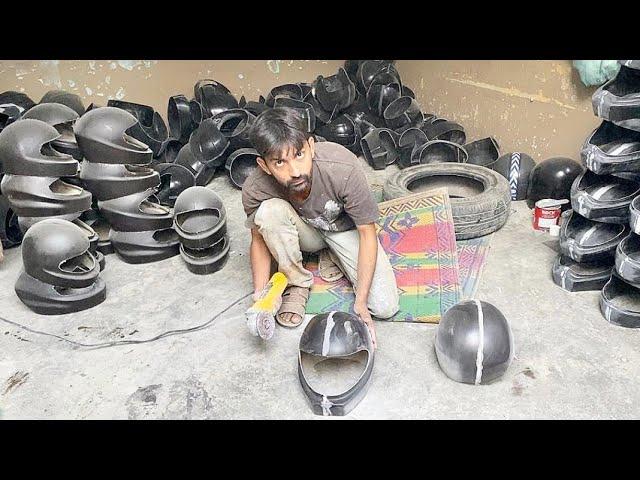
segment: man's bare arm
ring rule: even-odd
[[[356,226],[359,233],[359,249],[357,269],[357,289],[354,310],[367,325],[371,333],[372,338],[375,348],[376,344],[376,339],[375,330],[372,319],[367,306],[369,293],[376,265],[378,244],[375,226],[372,222],[371,224]]]
[[[252,237],[250,249],[250,259],[253,277],[254,295],[254,300],[256,300],[258,296],[269,281],[271,270],[271,264],[272,258],[267,246],[262,236],[256,228],[252,228],[251,231]]]

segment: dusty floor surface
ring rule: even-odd
[[[515,338],[516,356],[504,378],[488,386],[469,386],[450,381],[439,369],[433,348],[436,325],[390,323],[381,321],[376,323],[379,345],[368,395],[347,418],[409,419],[472,418],[520,419],[529,418],[636,418],[640,416],[640,332],[611,325],[605,321],[598,310],[598,292],[568,293],[551,283],[550,268],[556,252],[549,236],[532,230],[525,202],[516,202],[507,225],[495,235],[477,298],[493,303],[509,318]],[[205,329],[144,344],[98,349],[80,348],[0,322],[0,418],[145,419],[315,419],[297,380],[297,346],[303,327],[291,330],[278,327],[273,340],[266,344],[248,335],[243,315],[250,302],[248,298],[226,312]],[[229,261],[222,271],[203,277],[189,273],[179,256],[154,264],[130,265],[110,254],[103,276],[108,289],[106,302],[88,311],[52,318],[31,313],[17,298],[12,288],[22,268],[20,247],[8,250],[0,267],[0,316],[80,342],[93,343],[129,339],[146,339],[170,329],[185,328],[203,323],[252,288],[248,255],[249,235],[244,226],[239,193],[222,173],[210,185],[227,201],[232,246]],[[396,167],[389,167],[386,172],[368,172],[372,184],[378,184]]]

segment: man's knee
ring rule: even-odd
[[[285,200],[277,198],[274,198],[263,201],[257,210],[255,215],[254,222],[259,228],[276,225],[285,222],[289,221],[288,209],[291,208],[290,204]]]
[[[376,298],[369,301],[368,308],[372,316],[382,319],[388,319],[394,316],[399,310],[399,298],[397,294],[392,294],[388,295],[381,295]]]

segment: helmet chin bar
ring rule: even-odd
[[[630,219],[630,205],[633,199],[640,195],[640,182],[637,178],[637,174],[620,173],[615,176],[611,175],[597,175],[586,169],[573,183],[570,192],[572,209],[577,213],[592,220],[609,223],[628,224]]]
[[[609,174],[619,172],[640,172],[640,132],[624,128],[604,120],[585,141],[580,152],[582,162],[588,169],[597,174]]]
[[[106,298],[106,284],[100,277],[89,287],[74,289],[53,286],[29,276],[26,272],[22,272],[17,281],[15,287],[16,294],[24,304],[36,313],[44,315],[57,315],[82,311],[102,303]]]
[[[626,66],[622,65],[615,78],[610,80],[596,90],[592,97],[592,103],[594,114],[603,119],[612,122],[621,127],[636,131],[640,131],[640,71]]]
[[[577,262],[585,262],[590,263],[603,261],[614,258],[617,245],[631,232],[629,226],[625,225],[597,222],[583,217],[572,210],[568,210],[561,215],[560,240],[560,250],[562,254]]]

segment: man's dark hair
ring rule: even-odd
[[[272,156],[278,155],[285,149],[292,148],[299,150],[303,148],[305,142],[312,135],[306,131],[306,123],[303,117],[294,109],[283,107],[277,107],[265,111],[259,115],[251,127],[249,135],[251,143],[263,159]]]

